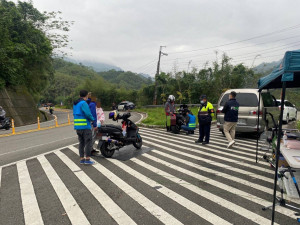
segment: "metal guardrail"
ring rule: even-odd
[[[146,105],[142,107],[146,108],[151,108],[164,107],[164,105]],[[189,107],[200,107],[200,104],[185,104]],[[175,104],[176,107],[181,107],[179,106],[183,104]],[[217,104],[213,104],[214,108],[218,107],[217,106]]]

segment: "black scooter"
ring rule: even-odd
[[[9,118],[4,118],[4,119],[0,121],[0,129],[10,130],[9,129],[11,128],[11,122]]]
[[[141,149],[142,145],[142,138],[139,133],[139,129],[136,124],[128,118],[132,115],[129,113],[124,113],[123,115],[119,114],[115,117],[110,114],[109,118],[115,121],[122,120],[122,126],[109,124],[107,125],[102,125],[98,130],[97,136],[99,141],[97,148],[100,150],[102,155],[107,158],[111,158],[116,150],[118,150],[124,146],[133,144],[136,149]]]
[[[176,134],[179,134],[181,129],[181,127],[184,123],[186,115],[187,109],[188,111],[188,106],[184,104],[179,106],[181,107],[179,108],[177,113],[175,113],[176,117],[176,122],[171,120],[171,131]]]

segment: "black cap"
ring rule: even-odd
[[[201,95],[200,97],[201,101],[203,99],[207,99],[207,95]]]
[[[235,91],[230,92],[231,95],[235,98],[237,94]]]

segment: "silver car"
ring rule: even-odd
[[[230,89],[223,93],[220,98],[218,102],[217,111],[217,126],[223,133],[224,115],[221,111],[226,103],[229,99],[230,92],[235,91],[237,94],[236,99],[240,106],[239,109],[238,121],[236,129],[236,132],[243,133],[250,133],[257,132],[258,108],[259,98],[259,94],[258,89]],[[263,132],[266,128],[267,129],[274,127],[274,122],[277,123],[278,121],[278,117],[280,112],[275,98],[268,92],[262,92],[261,95],[260,109],[260,113],[259,132]],[[273,121],[270,113],[275,117]]]

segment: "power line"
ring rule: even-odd
[[[179,54],[191,52],[206,50],[215,48],[222,47],[235,44],[240,43],[251,40],[255,39],[260,38],[274,34],[283,32],[289,30],[297,29],[300,28],[300,24],[299,24],[279,30],[268,33],[261,35],[256,36],[246,39],[229,43],[225,44],[218,45],[204,48],[191,50],[178,52],[171,52],[168,54]]]

